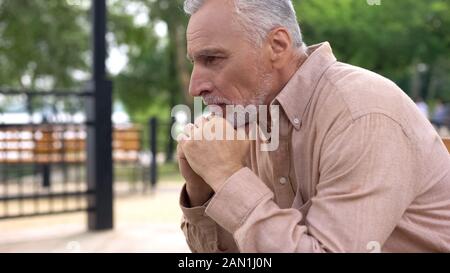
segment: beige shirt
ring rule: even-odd
[[[229,178],[223,188],[203,207],[187,208],[188,201],[185,189],[181,193],[180,203],[184,215],[181,226],[192,252],[442,252],[450,252],[450,157],[442,141],[432,126],[405,93],[389,80],[369,71],[336,61],[329,44],[323,43],[308,48],[309,57],[272,103],[280,105],[280,148],[273,152],[261,152],[260,141],[253,141],[249,166],[242,169]]]

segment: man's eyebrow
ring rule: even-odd
[[[199,50],[199,51],[194,53],[193,55],[187,54],[187,58],[192,61],[193,60],[199,57],[206,56],[216,55],[220,54],[224,54],[226,52],[222,49],[218,48],[204,48],[206,49]]]

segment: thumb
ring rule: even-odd
[[[186,157],[183,150],[182,149],[181,144],[178,144],[177,147],[177,156],[179,159],[183,159],[186,160]]]

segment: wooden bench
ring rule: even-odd
[[[141,139],[142,133],[142,129],[138,126],[134,126],[130,127],[116,127],[113,132],[113,158],[115,162],[120,163],[135,163],[139,162],[139,158],[142,147]]]
[[[450,138],[444,138],[443,141],[446,147],[450,154]]]
[[[37,125],[33,127],[28,126],[4,127],[0,129],[0,164],[17,165],[29,164],[38,167],[42,176],[42,186],[48,189],[51,185],[51,173],[52,165],[63,165],[63,175],[67,175],[67,165],[81,165],[86,163],[86,127],[82,125],[70,125],[66,126],[56,125]],[[134,170],[141,166],[140,162],[141,142],[141,128],[136,126],[120,126],[113,129],[113,163],[126,164]]]
[[[23,127],[0,129],[0,163],[17,164],[51,164],[64,162],[65,163],[82,163],[86,161],[86,128],[80,125],[74,126],[42,125],[34,127]],[[113,131],[113,161],[121,163],[138,163],[141,150],[141,128],[137,126],[129,126],[127,127],[115,127]]]

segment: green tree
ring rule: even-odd
[[[161,115],[161,113],[170,113],[170,107],[180,103],[190,103],[192,99],[187,94],[191,67],[186,58],[186,52],[185,31],[187,20],[181,9],[183,0],[173,1],[162,0],[158,1],[134,0],[130,1],[117,1],[110,9],[111,16],[110,29],[117,39],[118,43],[128,46],[128,56],[129,60],[127,68],[117,76],[115,83],[118,96],[132,115],[140,120],[149,115]],[[143,26],[134,25],[132,16],[126,15],[124,11],[128,3],[138,3],[146,8],[150,20],[148,24]],[[166,23],[168,31],[167,37],[158,37],[155,33],[155,25],[162,22]],[[167,120],[171,116],[167,115],[163,118]],[[162,111],[164,107],[166,111]]]
[[[170,136],[171,122],[171,108],[179,103],[192,104],[192,99],[188,94],[189,79],[191,67],[186,58],[186,52],[185,31],[188,19],[181,9],[183,1],[165,0],[155,1],[136,0],[132,1],[117,1],[110,7],[111,17],[111,29],[120,44],[127,45],[129,62],[127,68],[117,76],[114,82],[117,96],[124,104],[134,121],[142,124],[147,122],[148,117],[158,116],[162,124],[166,125],[160,130],[160,139],[164,139],[163,144],[166,148],[169,162],[175,146]],[[138,4],[148,12],[149,23],[143,26],[134,25],[132,16],[127,16],[124,11],[129,3]],[[158,37],[155,33],[155,25],[163,22],[167,27],[167,37]]]
[[[450,52],[450,23],[449,19],[450,5],[447,0],[436,0],[416,1],[412,0],[392,1],[381,1],[381,5],[368,5],[366,1],[356,0],[328,0],[324,1],[306,0],[294,0],[295,7],[299,16],[306,42],[311,44],[329,40],[339,60],[369,69],[391,78],[412,96],[423,95],[433,98],[438,94],[449,97],[448,76],[450,72],[448,68]],[[418,85],[416,79],[420,80]]]
[[[38,0],[34,1],[22,0],[0,0],[0,85],[34,89],[39,88],[49,89],[56,88],[69,88],[80,86],[79,81],[75,80],[73,76],[74,72],[79,71],[87,73],[89,59],[87,54],[89,49],[88,14],[86,10],[77,5],[68,5],[66,1],[54,0]]]

